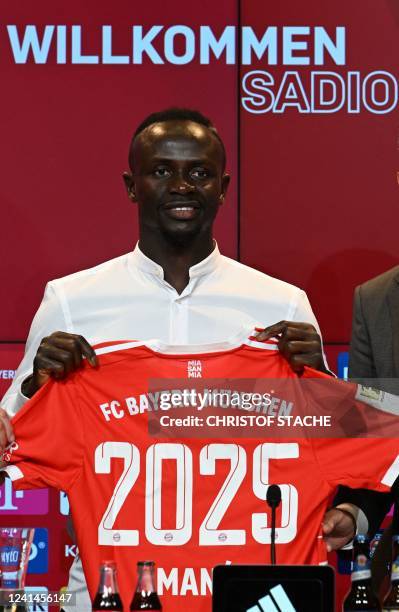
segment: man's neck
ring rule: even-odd
[[[188,245],[173,244],[164,238],[156,241],[151,240],[147,240],[141,236],[139,242],[139,248],[144,254],[163,268],[164,272],[164,278],[180,295],[189,282],[189,269],[209,256],[214,249],[214,241],[211,235],[207,236],[198,236]]]

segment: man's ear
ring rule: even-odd
[[[133,175],[128,172],[123,172],[123,178],[127,192],[129,199],[134,202],[136,201],[135,187],[134,182]]]
[[[226,173],[224,173],[222,177],[222,189],[219,198],[221,204],[224,201],[227,191],[230,181],[230,175]]]

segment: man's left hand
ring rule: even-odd
[[[324,516],[322,524],[322,530],[324,539],[328,552],[340,549],[352,540],[356,534],[355,531],[355,519],[350,517],[348,512],[344,512],[338,508],[329,509]]]
[[[298,373],[302,373],[304,366],[308,366],[323,372],[328,372],[325,366],[322,347],[321,339],[314,326],[310,324],[293,321],[281,321],[268,327],[267,327],[256,336],[257,341],[263,341],[274,337],[278,338],[278,347],[283,356],[287,359],[293,370]]]

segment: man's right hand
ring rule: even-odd
[[[83,336],[58,331],[42,339],[33,363],[33,374],[22,383],[22,393],[29,398],[33,396],[51,377],[57,380],[61,380],[66,378],[70,374],[81,367],[84,356],[92,367],[98,367],[98,362],[97,357],[92,347]]]

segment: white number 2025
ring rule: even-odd
[[[192,452],[186,445],[179,443],[159,443],[149,446],[146,455],[145,535],[148,541],[156,545],[180,546],[186,544],[192,536],[193,468]],[[230,470],[199,528],[199,545],[243,545],[246,541],[246,529],[219,529],[221,522],[247,474],[247,456],[244,448],[236,444],[215,443],[204,446],[200,451],[199,466],[201,475],[215,475],[217,460],[230,460]],[[140,540],[139,531],[132,529],[114,529],[116,518],[140,473],[140,451],[135,445],[127,442],[107,442],[99,445],[95,451],[95,473],[110,474],[112,458],[124,459],[123,472],[116,484],[111,498],[98,527],[98,543],[102,545],[137,546]],[[298,443],[262,443],[255,448],[253,456],[253,492],[260,500],[266,500],[270,460],[293,459],[300,457]],[[276,529],[278,543],[288,543],[295,538],[297,530],[298,504],[298,491],[292,484],[280,484],[282,495],[281,526]],[[176,519],[174,528],[162,529],[162,465],[164,460],[176,461]],[[267,513],[252,514],[252,535],[258,543],[270,543],[271,529],[267,527]]]

